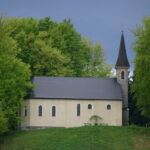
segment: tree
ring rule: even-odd
[[[20,105],[24,96],[26,95],[26,90],[31,87],[30,79],[31,73],[28,65],[22,62],[20,59],[16,58],[16,57],[20,50],[17,46],[16,42],[10,37],[10,29],[8,23],[7,25],[7,20],[2,17],[0,19],[0,123],[1,121],[0,127],[0,131],[4,131],[1,127],[5,125],[5,132],[8,129],[13,129],[17,127],[19,116],[18,116]]]
[[[136,54],[135,61],[134,59],[135,64],[134,81],[132,88],[133,92],[134,92],[137,103],[138,108],[139,108],[144,116],[150,118],[150,39],[150,17],[146,17],[143,21],[143,22],[142,26],[138,27],[137,28],[134,32],[135,37],[136,39],[134,45],[134,50]]]
[[[89,59],[87,64],[85,68],[85,76],[90,77],[110,77],[111,71],[111,66],[106,64],[105,63],[106,58],[105,58],[104,54],[104,50],[101,45],[100,43],[93,44],[92,41],[91,41],[84,37],[85,38],[82,38],[83,43],[84,43],[87,48],[89,52]]]
[[[21,50],[17,57],[22,59],[22,61],[28,64],[30,64],[32,75],[33,76],[39,75],[48,76],[72,76],[74,73],[70,66],[70,58],[66,55],[61,52],[57,47],[59,47],[59,45],[63,40],[61,39],[59,43],[57,41],[57,46],[54,46],[54,38],[55,36],[58,41],[57,33],[51,32],[55,29],[57,29],[57,24],[48,17],[45,18],[40,20],[39,21],[35,19],[31,18],[25,18],[19,19],[15,18],[11,19],[8,20],[9,24],[11,27],[11,34],[12,38],[16,41]],[[15,21],[16,23],[15,27],[14,28]]]
[[[84,77],[85,71],[84,69],[88,62],[90,57],[90,53],[89,49],[87,49],[86,45],[82,42],[82,38],[80,34],[76,31],[73,25],[72,23],[71,25],[71,20],[69,19],[70,20],[65,20],[61,23],[60,23],[58,27],[59,35],[62,35],[63,39],[63,45],[61,49],[60,47],[61,52],[70,57],[71,62],[70,63],[70,67],[74,70],[75,74],[72,76],[80,77]]]
[[[130,125],[134,124],[135,125],[144,126],[149,123],[150,123],[150,119],[149,119],[145,117],[141,114],[141,108],[138,108],[136,104],[136,99],[134,95],[136,94],[132,91],[132,90],[131,88],[134,82],[134,77],[131,77],[129,80],[129,98],[128,96],[129,102],[129,111],[130,109],[129,114],[130,117],[129,118],[129,123]]]
[[[48,44],[46,44],[46,42],[40,39],[36,39],[31,46],[30,51],[31,49],[30,56],[30,63],[33,77],[34,75],[43,76],[41,75],[48,76],[72,76],[73,72],[73,71],[69,66],[70,59],[59,51],[57,48],[53,48],[52,49],[51,44],[50,40]]]
[[[94,121],[94,125],[98,125],[98,122],[102,120],[103,120],[100,116],[96,115],[92,115],[90,118],[90,121]]]
[[[110,69],[104,62],[105,62],[104,52],[102,48],[101,44],[94,45],[86,43],[82,38],[80,34],[76,31],[73,25],[69,19],[62,22],[58,23],[50,19],[50,16],[42,19],[38,20],[31,18],[26,18],[16,19],[18,18],[9,19],[8,22],[10,26],[11,32],[11,36],[16,42],[21,51],[18,53],[17,57],[22,59],[23,62],[30,64],[31,68],[32,75],[40,75],[61,76],[65,76],[88,77],[104,77],[109,75]]]
[[[6,133],[4,132],[8,131],[8,121],[4,114],[4,111],[2,111],[1,104],[0,105],[0,135],[2,133]]]
[[[16,57],[8,56],[4,55],[3,58],[1,55],[0,58],[0,71],[1,69],[0,76],[0,98],[2,109],[2,111],[4,111],[5,116],[8,120],[8,124],[10,129],[15,129],[17,126],[19,120],[19,116],[18,115],[21,103],[23,99],[26,94],[26,90],[31,87],[30,78],[30,73],[29,66],[25,64],[18,59],[14,58]]]

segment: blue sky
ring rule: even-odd
[[[115,64],[117,58],[119,47],[121,33],[122,29],[124,31],[127,53],[132,68],[133,64],[134,55],[133,48],[134,37],[131,31],[136,28],[136,26],[141,24],[143,17],[150,15],[150,0],[0,0],[0,13],[4,13],[11,17],[34,17],[39,19],[45,17],[50,16],[54,20],[59,22],[66,18],[71,18],[73,24],[78,32],[80,32],[82,36],[85,36],[95,42],[101,42],[104,49],[105,49],[108,63]]]

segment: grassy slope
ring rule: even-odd
[[[19,131],[12,132],[12,133],[6,136],[1,137],[2,143],[0,148],[3,150],[150,150],[150,129],[135,127],[122,127],[94,126],[96,127],[91,126],[91,127],[68,128],[67,129],[63,128],[53,128],[41,130]]]

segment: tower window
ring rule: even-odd
[[[41,104],[38,108],[38,115],[41,116],[42,116],[42,108]]]
[[[124,79],[124,71],[122,71],[121,74],[121,79]]]
[[[111,110],[111,105],[109,103],[107,106],[107,110]]]
[[[52,106],[52,115],[53,117],[56,116],[56,107],[54,106]]]
[[[80,116],[80,104],[77,104],[77,116]]]
[[[90,104],[88,104],[88,109],[92,109],[92,105]]]

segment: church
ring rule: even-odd
[[[90,120],[91,116],[96,115],[102,118],[101,124],[113,126],[127,126],[129,122],[128,96],[128,74],[129,64],[126,52],[124,36],[122,32],[121,38],[119,52],[115,67],[116,71],[116,78],[91,78],[69,77],[53,77],[35,76],[33,79],[33,83],[35,86],[32,90],[30,98],[24,100],[21,112],[23,119],[21,123],[21,128],[24,129],[49,128],[50,127],[75,127],[93,124]]]

